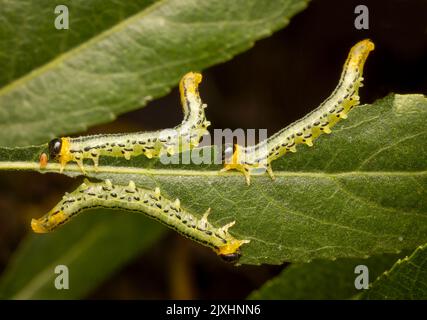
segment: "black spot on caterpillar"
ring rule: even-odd
[[[224,165],[223,171],[234,169],[242,172],[245,176],[247,184],[250,185],[250,176],[259,172],[267,172],[274,180],[274,175],[271,166],[271,162],[289,152],[296,152],[296,145],[301,144],[312,146],[315,139],[323,133],[327,134],[331,133],[331,128],[341,119],[346,119],[349,112],[353,107],[359,104],[359,98],[358,91],[362,84],[363,79],[362,75],[365,62],[370,52],[374,49],[374,45],[370,40],[366,39],[358,43],[351,48],[349,55],[344,65],[340,80],[336,88],[330,96],[316,109],[311,112],[301,119],[291,124],[267,139],[254,146],[244,147],[239,145],[235,145],[234,153],[231,157]]]
[[[202,103],[198,90],[198,86],[202,79],[202,74],[190,72],[185,75],[181,80],[179,85],[181,98],[181,102],[184,114],[184,119],[181,124],[171,129],[166,129],[153,132],[145,132],[110,134],[104,134],[85,136],[73,138],[65,137],[53,140],[49,142],[49,150],[50,158],[55,159],[61,163],[60,171],[62,172],[66,164],[71,161],[75,161],[84,173],[83,162],[84,159],[89,158],[93,160],[95,167],[97,167],[100,156],[124,157],[128,160],[133,156],[137,156],[143,154],[149,158],[160,156],[164,152],[171,154],[185,151],[198,145],[201,138],[205,134],[210,123],[206,118],[204,110],[208,105]]]
[[[218,228],[208,222],[209,208],[199,220],[182,207],[179,200],[171,201],[162,196],[158,187],[154,191],[137,187],[132,180],[128,186],[114,185],[108,180],[100,183],[93,183],[86,181],[70,194],[66,194],[63,198],[54,208],[41,218],[32,220],[31,227],[35,233],[46,233],[54,230],[82,211],[94,208],[104,208],[117,209],[143,213],[159,221],[183,235],[193,240],[211,248],[223,259],[230,262],[235,262],[240,256],[240,246],[250,241],[248,240],[236,240],[227,230],[234,225],[234,221]]]

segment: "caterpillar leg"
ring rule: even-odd
[[[83,174],[86,174],[86,172],[84,168],[83,161],[81,159],[75,160],[75,161],[79,168]],[[61,161],[60,164],[60,173],[64,173],[63,172],[67,163],[66,161]]]
[[[229,163],[225,163],[223,169],[221,169],[221,173],[230,170],[236,170],[241,172],[244,174],[247,185],[250,185],[250,178],[252,174],[259,173],[257,174],[263,173],[266,171],[274,181],[275,177],[271,167],[270,163],[248,163],[243,159],[242,154],[242,147],[236,144],[235,146],[235,150],[233,154]]]
[[[94,171],[96,172],[98,171],[99,161],[99,157],[100,157],[98,153],[96,156],[92,156],[92,159],[94,167]]]
[[[243,173],[245,177],[245,182],[246,180],[247,185],[250,185],[250,175],[249,171],[246,170],[244,166],[240,166],[227,164],[227,165],[223,166],[225,167],[221,169],[220,172],[225,172],[231,170],[237,170]]]
[[[275,177],[272,169],[270,164],[267,164],[266,171],[267,169],[267,173],[268,173],[272,180],[275,180]]]
[[[84,168],[83,161],[81,160],[76,160],[76,162],[78,166],[84,175],[85,173],[86,175],[86,172]]]

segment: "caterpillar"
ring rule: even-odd
[[[83,211],[94,208],[101,208],[120,209],[128,211],[143,213],[159,221],[183,235],[195,241],[211,248],[224,260],[228,262],[236,262],[241,255],[240,250],[241,245],[249,243],[249,240],[236,240],[227,230],[234,225],[235,221],[229,223],[219,228],[214,227],[207,219],[210,212],[210,208],[205,212],[200,220],[181,207],[180,200],[171,201],[162,196],[158,187],[154,191],[137,187],[132,180],[127,186],[115,185],[109,180],[97,183],[92,183],[87,180],[73,192],[65,195],[55,207],[42,217],[31,221],[31,227],[35,233],[46,233],[54,230],[68,221],[74,216]]]
[[[205,134],[210,123],[206,118],[204,110],[208,105],[202,103],[198,90],[198,86],[202,79],[202,75],[198,73],[190,72],[183,76],[179,84],[182,108],[184,113],[184,118],[181,124],[171,129],[166,129],[153,132],[145,132],[110,134],[103,134],[84,136],[73,138],[67,137],[57,138],[50,141],[48,145],[50,158],[60,162],[60,172],[62,172],[66,164],[71,161],[75,161],[80,168],[84,173],[83,160],[87,158],[91,158],[96,169],[98,165],[99,157],[104,156],[123,157],[128,160],[133,156],[137,156],[143,154],[149,158],[156,157],[166,152],[171,155],[178,152],[182,152],[197,146],[201,138]]]
[[[374,43],[367,39],[359,42],[352,47],[345,63],[343,69],[338,85],[330,96],[317,108],[301,119],[289,125],[269,138],[253,146],[244,147],[236,144],[232,155],[224,164],[224,168],[220,171],[237,170],[244,174],[247,184],[250,185],[250,175],[267,172],[273,180],[274,176],[271,166],[271,162],[289,152],[296,152],[296,145],[301,144],[305,144],[311,147],[315,139],[323,133],[327,134],[331,133],[331,128],[341,119],[346,119],[349,112],[352,108],[359,104],[359,88],[363,86],[363,68],[369,54],[374,48]]]

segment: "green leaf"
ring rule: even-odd
[[[72,221],[60,229],[50,234],[42,235],[31,234],[22,243],[2,276],[0,283],[0,297],[10,299],[75,299],[84,297],[127,262],[154,244],[165,230],[161,225],[142,216],[102,210],[97,210],[83,216],[76,221]],[[64,265],[68,267],[69,273],[69,290],[57,290],[54,284],[56,276],[55,267],[59,265]]]
[[[242,175],[237,172],[219,173],[220,165],[165,165],[156,160],[148,160],[141,156],[128,161],[122,158],[102,157],[97,172],[88,162],[85,166],[89,178],[110,179],[116,183],[126,184],[131,180],[141,186],[152,189],[158,185],[165,196],[172,199],[179,198],[183,206],[199,217],[208,207],[212,207],[211,222],[218,227],[234,220],[236,224],[230,231],[238,239],[250,239],[251,243],[243,246],[243,255],[240,262],[247,264],[280,264],[285,261],[306,262],[316,258],[332,259],[342,257],[362,258],[381,253],[396,253],[403,249],[412,249],[427,242],[426,142],[427,99],[421,95],[391,95],[370,105],[359,106],[351,112],[348,119],[338,124],[331,135],[320,136],[313,148],[302,146],[296,154],[287,155],[272,163],[277,178],[274,182],[266,175],[253,177],[251,186],[247,186]],[[19,149],[0,149],[0,169],[15,169],[38,170],[37,156],[45,146]],[[65,173],[73,177],[82,173],[75,164],[68,164]],[[53,162],[42,172],[57,172],[60,166]],[[205,147],[204,151],[213,150]]]
[[[276,277],[265,283],[260,289],[255,291],[250,294],[249,299],[269,299],[273,300],[284,299],[347,299],[361,292],[355,288],[355,278],[359,275],[355,273],[355,267],[359,265],[365,265],[369,271],[369,280],[373,280],[396,261],[400,255],[383,255],[371,257],[367,259],[338,259],[335,261],[317,260],[307,264],[293,264],[286,268]]]
[[[370,289],[360,295],[360,298],[365,299],[390,299],[395,300],[400,299],[423,300],[427,300],[427,243],[425,245],[418,247],[410,256],[396,262],[390,270],[385,272],[371,285]]]
[[[28,73],[64,53],[106,30],[130,16],[143,10],[153,4],[156,0],[137,0],[127,1],[105,0],[65,0],[58,2],[50,0],[26,0],[14,1],[0,0],[0,22],[0,36],[1,40],[0,45],[0,87]],[[67,6],[69,13],[69,30],[57,30],[54,26],[55,19],[58,15],[53,12],[59,4]]]
[[[65,46],[69,50],[58,56],[54,53],[44,53],[42,59],[52,58],[49,62],[31,71],[27,66],[16,74],[29,73],[0,89],[0,129],[9,134],[0,135],[0,145],[9,146],[42,143],[56,136],[85,130],[89,126],[110,121],[118,115],[144,106],[149,100],[166,94],[187,71],[200,70],[229,59],[233,56],[250,48],[256,40],[263,38],[286,25],[291,17],[306,7],[307,0],[285,0],[269,1],[247,0],[164,0],[148,6],[140,2],[141,10],[119,23],[117,17],[99,25],[99,33],[93,32],[73,42],[76,46]],[[9,0],[1,6],[4,13],[0,18],[12,22],[12,29],[20,22],[16,21],[16,14],[22,7]],[[27,53],[33,56],[38,41],[44,42],[42,49],[50,45],[49,39],[57,37],[48,33],[45,24],[40,32],[42,39],[32,41],[29,45],[32,50]],[[51,25],[52,33],[62,32],[71,35],[78,24],[78,12],[70,12],[70,30],[57,30]],[[84,15],[85,22],[75,30],[82,30],[93,20],[94,12]],[[32,5],[19,14],[29,19],[37,15],[31,11]],[[6,34],[6,46],[15,35],[7,33],[8,27],[3,27]],[[28,22],[31,27],[38,26],[37,21],[43,17]],[[15,55],[15,52],[3,51],[0,55]],[[13,78],[14,74],[11,70],[6,77]],[[7,64],[9,60],[2,58],[0,63]],[[113,10],[117,5],[105,4]],[[24,60],[26,56],[21,55],[17,62]],[[42,61],[31,64],[36,67]],[[129,15],[133,10],[126,10]]]

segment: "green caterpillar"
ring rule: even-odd
[[[369,53],[374,49],[374,45],[370,40],[366,39],[353,46],[345,63],[338,85],[331,95],[316,109],[311,112],[301,119],[288,126],[267,139],[254,146],[244,147],[236,144],[232,157],[224,165],[223,171],[235,169],[242,172],[245,176],[247,184],[250,185],[250,176],[259,172],[267,172],[274,180],[274,175],[271,166],[271,162],[289,152],[296,152],[296,145],[301,144],[305,144],[311,147],[315,139],[323,133],[329,134],[333,126],[342,119],[346,119],[349,112],[353,107],[359,104],[358,89],[363,86],[362,81],[363,68]]]
[[[62,200],[50,211],[39,219],[33,219],[31,225],[34,232],[39,233],[44,233],[52,231],[68,221],[74,216],[83,211],[95,208],[104,208],[117,209],[143,213],[159,221],[183,235],[193,240],[211,248],[223,259],[228,262],[235,262],[240,256],[240,246],[250,241],[248,240],[236,240],[227,230],[234,225],[234,221],[219,228],[215,227],[207,220],[210,210],[209,208],[200,220],[186,210],[182,208],[179,200],[172,201],[162,196],[158,187],[153,191],[137,187],[132,180],[128,186],[114,185],[109,181],[98,183],[92,183],[87,181],[81,185],[73,192],[64,196]]]
[[[202,79],[202,75],[198,73],[189,72],[180,81],[180,89],[181,101],[184,113],[184,119],[181,124],[171,129],[166,129],[153,132],[144,132],[92,135],[73,138],[68,137],[64,137],[50,141],[49,146],[49,150],[50,158],[60,162],[60,171],[62,172],[66,164],[71,161],[75,161],[84,173],[83,160],[87,158],[92,159],[95,166],[97,168],[100,156],[124,157],[128,160],[133,156],[137,156],[143,154],[149,158],[156,157],[165,152],[172,154],[185,151],[197,146],[203,135],[207,133],[207,127],[211,124],[206,118],[204,110],[208,105],[202,103],[198,90],[198,86]],[[41,167],[45,165],[45,161],[40,163]]]

